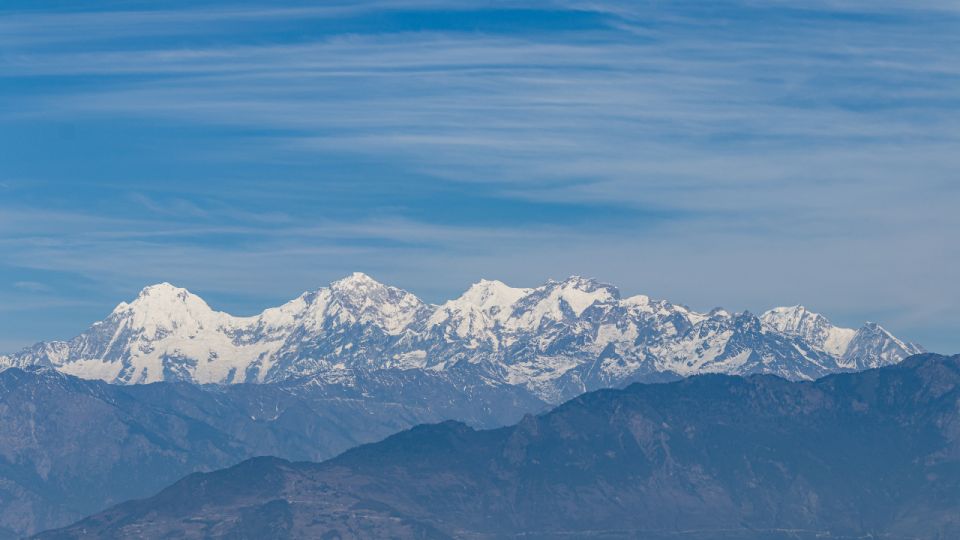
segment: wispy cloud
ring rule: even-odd
[[[441,300],[477,277],[500,277],[523,285],[570,273],[598,275],[634,292],[647,292],[706,307],[716,304],[755,309],[801,301],[850,318],[882,313],[920,334],[925,326],[960,324],[950,310],[960,299],[948,269],[960,263],[956,246],[960,128],[960,37],[953,3],[824,1],[804,4],[757,2],[685,4],[614,2],[526,4],[527,8],[560,10],[562,25],[517,30],[491,10],[470,10],[444,2],[371,3],[243,9],[210,7],[157,11],[13,14],[0,20],[0,73],[11,84],[0,110],[13,144],[37,126],[78,125],[80,136],[61,155],[78,169],[51,172],[22,158],[7,177],[58,177],[50,187],[10,186],[0,204],[1,264],[47,271],[67,269],[121,293],[151,280],[173,280],[231,298],[257,288],[247,305],[279,299],[357,268]],[[130,145],[132,158],[116,151],[128,127],[156,138]],[[138,179],[106,172],[129,159]],[[368,13],[402,13],[392,23]],[[83,203],[71,205],[71,185]]]
[[[52,289],[47,285],[39,282],[33,281],[18,281],[13,284],[15,288],[27,291],[34,292],[48,292]]]
[[[188,35],[211,31],[224,31],[224,26],[234,23],[246,23],[261,24],[267,21],[302,19],[338,18],[383,9],[404,9],[426,8],[440,3],[411,0],[391,2],[368,1],[364,2],[329,2],[322,6],[276,6],[267,8],[253,7],[206,7],[199,4],[191,9],[102,10],[58,12],[31,11],[0,11],[4,16],[0,21],[0,42],[15,46],[34,46],[55,43],[102,41],[147,36]],[[230,26],[227,31],[236,29]]]

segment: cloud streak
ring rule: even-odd
[[[950,3],[823,2],[805,4],[737,2],[675,6],[628,2],[504,4],[496,10],[469,10],[443,2],[372,3],[315,7],[296,5],[240,10],[214,5],[152,12],[20,13],[0,20],[0,71],[5,82],[2,141],[28,157],[41,140],[65,170],[40,166],[42,159],[19,158],[0,171],[6,197],[0,203],[0,267],[71,272],[104,287],[111,303],[149,281],[172,280],[207,291],[246,312],[360,268],[434,299],[449,297],[473,278],[498,277],[525,285],[572,273],[596,275],[634,292],[646,292],[703,307],[764,308],[774,304],[805,302],[854,324],[861,318],[881,319],[911,339],[956,348],[953,338],[937,338],[960,321],[951,309],[960,299],[948,269],[960,264],[956,245],[960,127],[960,19]],[[81,135],[60,141],[63,124]]]

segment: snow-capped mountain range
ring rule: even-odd
[[[200,297],[165,282],[145,288],[133,302],[119,304],[110,315],[70,341],[43,342],[0,359],[0,367],[48,366],[75,376],[121,384],[136,384],[176,379],[198,383],[262,383],[301,379],[350,385],[371,372],[386,370],[418,370],[478,385],[522,385],[544,400],[555,402],[589,389],[708,372],[735,374],[769,373],[792,379],[811,379],[833,372],[858,370],[892,364],[924,348],[898,339],[878,325],[870,322],[858,330],[834,327],[827,319],[800,306],[775,308],[758,317],[748,312],[730,313],[718,308],[706,314],[642,295],[622,298],[616,287],[576,276],[533,288],[513,288],[501,282],[484,280],[471,286],[462,296],[441,305],[428,305],[409,292],[379,283],[359,272],[255,316],[238,317],[211,309]]]

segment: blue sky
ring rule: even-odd
[[[216,308],[247,315],[358,270],[437,302],[456,295],[482,276],[525,286],[578,273],[616,284],[626,294],[643,293],[704,309],[716,306],[758,312],[773,306],[801,303],[845,325],[873,320],[936,351],[960,352],[960,150],[960,5],[945,1],[668,2],[566,1],[466,3],[445,1],[349,2],[45,2],[6,0],[0,9],[0,347],[7,352],[41,339],[71,337],[152,282],[169,281],[200,293]]]

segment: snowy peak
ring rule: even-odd
[[[777,332],[798,337],[820,350],[836,356],[842,355],[847,348],[855,333],[852,329],[836,327],[825,317],[819,314],[808,310],[802,305],[787,307],[777,307],[766,312],[761,316],[761,320],[765,326]]]
[[[230,316],[212,310],[204,300],[186,290],[165,282],[144,288],[135,300],[129,303],[121,303],[116,307],[107,321],[124,321],[130,329],[142,330],[149,335],[174,331],[179,329],[194,333],[205,328],[213,328],[223,323]]]
[[[557,322],[580,317],[593,305],[610,305],[619,301],[620,297],[619,291],[613,286],[600,283],[598,281],[577,276],[573,276],[563,281],[550,281],[532,291],[518,302],[514,308],[514,317],[512,321],[513,328],[525,328],[529,330],[536,330],[546,321]]]
[[[595,304],[604,304],[618,301],[620,297],[619,291],[611,285],[603,284],[596,280],[577,276],[572,276],[558,284],[550,296],[561,300],[579,317],[582,313]]]
[[[147,310],[160,310],[175,311],[182,308],[178,307],[190,305],[197,306],[201,305],[209,309],[203,300],[186,289],[178,287],[166,282],[162,282],[143,288],[132,302],[121,302],[113,312],[126,312],[132,309]]]
[[[430,308],[410,292],[383,284],[360,272],[356,272],[325,287],[304,293],[297,298],[278,307],[265,310],[259,317],[259,328],[275,331],[285,328],[300,327],[309,335],[317,336],[321,333],[332,328],[344,328],[359,324],[380,327],[386,334],[397,335],[418,322]]]
[[[574,275],[567,278],[561,281],[552,281],[547,284],[554,284],[564,290],[576,290],[586,292],[604,291],[612,297],[619,299],[620,295],[618,289],[612,285],[600,282],[597,279]]]
[[[183,300],[194,295],[184,288],[175,286],[168,282],[163,282],[144,287],[139,293],[138,298],[155,297],[176,297]]]
[[[459,297],[443,304],[437,308],[427,321],[427,328],[433,328],[444,324],[452,328],[446,335],[455,335],[461,339],[493,339],[490,333],[497,324],[502,324],[512,315],[514,305],[529,293],[533,289],[513,288],[500,281],[483,279],[473,285]]]
[[[335,281],[330,284],[331,289],[337,291],[354,294],[365,294],[371,291],[380,290],[387,288],[387,286],[375,280],[367,274],[360,272],[355,272],[350,275]]]
[[[357,322],[379,326],[391,335],[399,334],[416,323],[429,309],[418,297],[404,290],[385,285],[360,272],[356,272],[347,277],[332,283],[329,287],[331,298],[330,314],[339,318],[340,322],[347,323]]]
[[[185,309],[204,309],[212,311],[203,299],[184,288],[177,287],[169,283],[164,282],[143,288],[135,299],[129,303],[123,302],[118,307],[118,311],[125,307],[124,311],[131,309],[146,310],[162,310],[175,311]]]
[[[797,334],[805,334],[819,327],[831,324],[822,315],[809,311],[802,305],[787,307],[780,307],[774,308],[762,314],[761,319],[767,325],[781,332],[787,332]]]
[[[468,304],[476,307],[486,312],[494,311],[501,312],[508,312],[511,307],[524,296],[530,293],[531,289],[510,287],[501,281],[484,279],[472,285],[463,295],[453,301],[459,304]]]
[[[416,298],[413,294],[398,288],[389,286],[377,281],[365,274],[358,272],[331,283],[328,288],[334,298],[348,301],[355,304],[359,304],[379,302],[393,302],[399,299]]]
[[[895,363],[907,356],[925,351],[922,347],[901,341],[876,323],[868,322],[858,330],[833,326],[824,316],[808,311],[802,306],[774,308],[761,316],[765,326],[783,334],[799,337],[807,343],[838,358],[838,364],[845,369],[866,369]]]
[[[551,280],[537,288],[515,288],[495,280],[483,280],[473,285],[461,296],[440,306],[428,323],[431,327],[449,321],[458,325],[458,335],[463,336],[473,331],[485,332],[497,324],[503,325],[508,331],[535,331],[545,321],[561,322],[581,317],[588,308],[595,304],[613,304],[619,301],[620,295],[616,288],[579,276],[574,276],[562,281]]]
[[[895,363],[908,356],[925,352],[921,346],[903,341],[897,338],[877,323],[867,322],[863,327],[856,331],[841,359],[841,365],[850,369],[860,370],[878,367]]]

